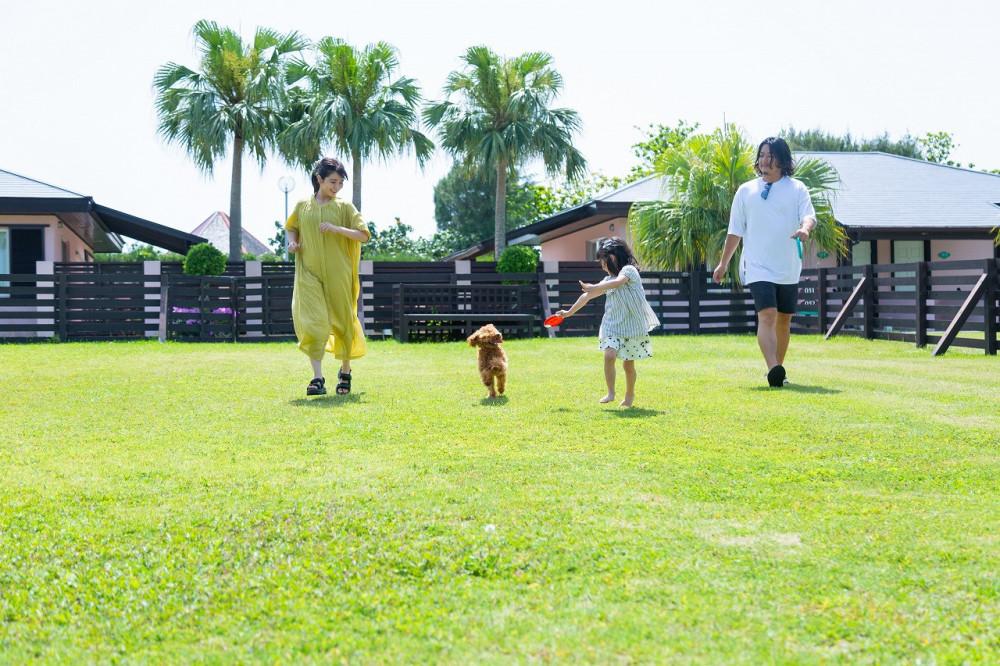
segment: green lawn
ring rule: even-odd
[[[511,369],[507,398],[489,402],[476,374],[474,350],[463,343],[426,345],[374,342],[356,368],[352,396],[305,399],[309,363],[293,345],[120,343],[0,345],[0,663],[457,663],[994,663],[1000,660],[1000,416],[1000,359],[958,349],[939,359],[909,344],[796,336],[786,365],[794,385],[768,390],[753,337],[654,337],[655,358],[639,362],[636,408],[596,404],[603,392],[602,357],[593,338],[506,342]]]

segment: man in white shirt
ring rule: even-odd
[[[714,281],[721,283],[730,260],[742,240],[743,244],[739,270],[741,279],[753,296],[758,317],[757,340],[768,367],[767,379],[771,387],[782,387],[787,377],[783,364],[790,337],[790,327],[798,297],[798,285],[801,269],[800,243],[807,241],[811,230],[816,227],[816,214],[806,187],[802,182],[791,177],[795,169],[789,146],[782,138],[769,137],[759,145],[754,168],[760,177],[742,185],[735,195],[731,211],[729,228],[721,259],[713,274]]]

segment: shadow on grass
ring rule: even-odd
[[[780,390],[790,392],[794,392],[816,394],[838,394],[842,391],[835,389],[830,389],[825,387],[819,386],[799,384],[793,384],[789,383],[784,386]],[[766,391],[779,390],[775,387],[765,386],[755,386],[749,390],[756,391]]]
[[[289,401],[289,405],[316,408],[332,408],[339,407],[348,403],[361,403],[363,393],[352,393],[345,395],[338,395],[331,392],[326,395],[294,399]]]
[[[506,395],[502,395],[495,398],[491,398],[487,397],[482,399],[479,404],[483,406],[499,406],[508,404],[508,399]]]
[[[628,408],[621,408],[602,410],[620,418],[646,418],[661,415],[665,412],[660,410],[638,407],[632,407]]]

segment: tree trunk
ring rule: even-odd
[[[352,203],[358,211],[361,211],[361,198],[362,176],[361,156],[356,153],[352,155],[352,177],[353,181],[352,190],[353,194]]]
[[[234,138],[232,174],[230,203],[229,256],[230,261],[241,261],[243,256],[242,251],[241,195],[241,181],[243,138],[237,134]]]
[[[495,229],[494,260],[498,261],[506,246],[506,209],[505,202],[507,170],[506,160],[501,158],[497,165],[497,184],[495,206]]]

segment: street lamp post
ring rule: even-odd
[[[295,187],[295,181],[289,176],[282,176],[278,181],[278,188],[285,193],[285,214],[283,219],[287,222],[288,216],[288,193]],[[284,239],[284,257],[285,261],[289,261],[288,242],[287,231],[286,229]]]

